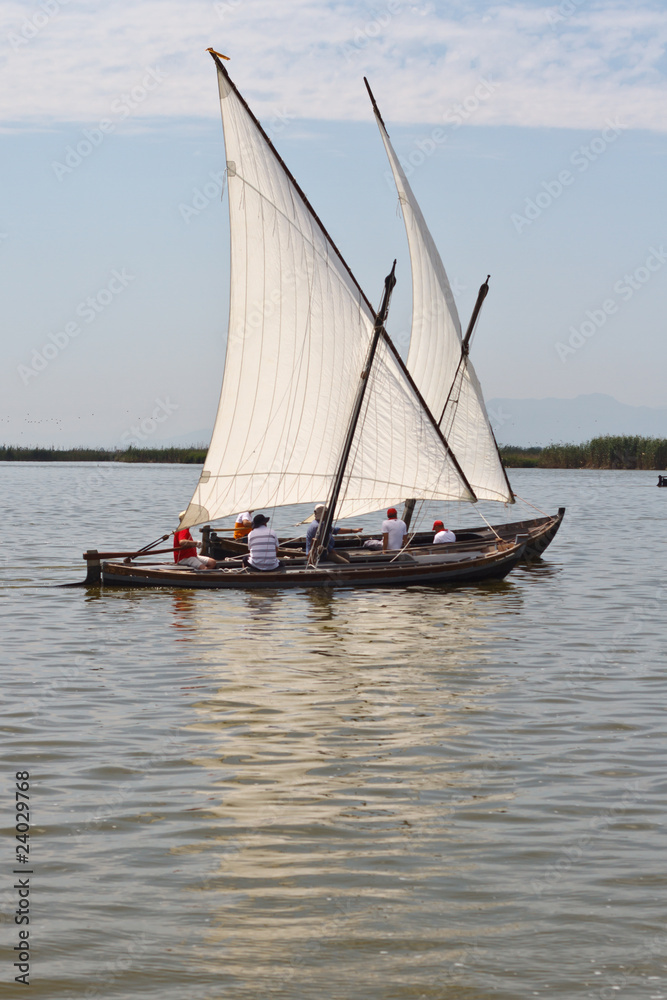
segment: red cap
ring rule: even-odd
[[[390,518],[396,518],[397,516],[397,510],[392,507],[387,510],[387,517]]]
[[[445,530],[444,529],[444,523],[440,520],[436,520],[433,524],[433,531],[437,528]]]

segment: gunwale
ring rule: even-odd
[[[140,586],[197,589],[288,589],[318,587],[342,588],[403,586],[413,584],[473,583],[505,577],[522,557],[526,542],[524,538],[511,542],[503,541],[490,545],[477,545],[466,551],[442,551],[442,546],[425,546],[413,553],[393,554],[380,559],[371,554],[348,564],[320,564],[316,567],[294,566],[281,571],[257,573],[238,569],[203,570],[180,569],[174,564],[139,564],[131,562],[101,561],[101,583],[105,586]]]

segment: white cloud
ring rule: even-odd
[[[280,0],[189,0],[147,0],[134,4],[121,0],[97,6],[72,0],[40,0],[31,4],[7,0],[0,15],[0,65],[5,79],[0,90],[0,106],[5,123],[36,128],[67,121],[91,125],[103,118],[118,119],[124,103],[132,112],[122,120],[135,127],[161,119],[217,116],[216,88],[206,49],[210,44],[231,56],[230,73],[262,119],[281,111],[302,118],[368,120],[369,110],[361,77],[368,74],[388,121],[440,122],[448,109],[472,94],[483,77],[498,85],[491,99],[482,103],[472,119],[477,124],[596,128],[610,115],[635,128],[667,131],[665,53],[667,42],[667,13],[660,5],[568,0],[553,6],[474,4],[456,5],[412,0],[377,0],[373,7],[357,0]],[[152,68],[165,78],[137,102],[146,72]]]

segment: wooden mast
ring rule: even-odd
[[[489,283],[490,275],[487,275],[487,279],[480,287],[474,309],[461,345],[461,353],[455,374],[447,397],[438,421],[439,426],[441,424],[452,395],[461,368],[469,354],[470,341],[483,303],[489,290]]]
[[[439,427],[443,420],[447,407],[450,401],[460,370],[467,363],[470,347],[470,342],[484,301],[488,293],[490,275],[487,275],[486,281],[480,286],[477,299],[461,346],[461,353],[456,372],[438,423]],[[489,430],[495,446],[506,484],[510,494],[511,502],[513,502],[514,494],[500,453],[495,435],[489,423]]]
[[[391,272],[385,279],[383,298],[376,318],[364,368],[361,374],[346,436],[331,492],[311,550],[311,563],[317,563],[325,547],[330,534],[346,468],[353,442],[374,358],[387,316],[391,294],[396,282],[395,274],[396,260],[394,260]]]

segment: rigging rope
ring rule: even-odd
[[[406,534],[404,543],[402,547],[390,561],[391,562],[395,561],[409,546],[419,531],[416,529],[411,533]],[[422,515],[422,511],[424,506],[425,500],[422,498],[419,502],[418,509],[413,514],[414,521],[417,523]]]
[[[498,540],[502,540],[500,535],[495,528],[486,518],[480,511],[478,511],[479,515],[489,528],[493,531],[496,536]]]
[[[528,506],[539,512],[545,516],[550,516],[540,508],[521,497],[514,492],[513,495],[519,500]]]

